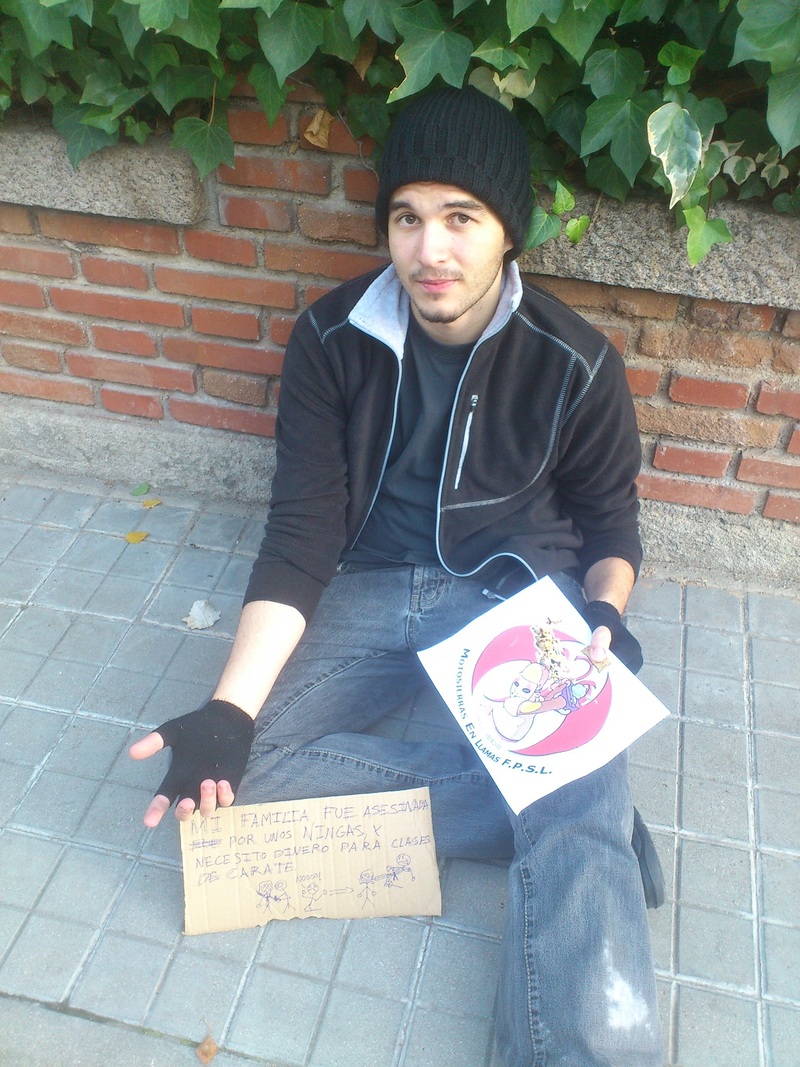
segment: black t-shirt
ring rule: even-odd
[[[438,490],[452,407],[460,380],[473,344],[446,345],[431,339],[411,314],[404,352],[398,413],[387,464],[375,505],[354,547],[344,558],[354,562],[394,563],[399,562],[426,564],[438,562],[435,545],[435,532]]]

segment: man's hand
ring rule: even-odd
[[[167,722],[130,748],[130,755],[135,759],[148,758],[165,747],[172,747],[172,759],[169,769],[144,817],[145,826],[155,827],[174,801],[178,800],[176,815],[182,822],[191,817],[197,806],[202,816],[211,815],[218,804],[226,808],[232,804],[246,766],[252,744],[254,729],[254,720],[237,706],[223,700],[212,700],[198,710]]]
[[[636,639],[623,624],[619,611],[611,604],[602,600],[594,600],[584,606],[582,614],[593,630],[588,653],[590,660],[598,666],[606,659],[609,648],[613,651],[619,660],[634,674],[638,673],[643,664],[641,647]]]

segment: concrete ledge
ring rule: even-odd
[[[520,265],[525,271],[667,293],[791,309],[800,309],[800,219],[747,203],[720,202],[711,215],[725,219],[734,238],[732,244],[715,246],[696,268],[689,267],[686,250],[687,229],[676,231],[672,213],[658,202],[630,200],[624,205],[607,197],[584,195],[578,201],[574,215],[588,214],[593,221],[580,243],[574,247],[564,236],[520,257]]]
[[[49,126],[7,119],[0,129],[0,201],[4,202],[115,217],[157,221],[175,224],[194,224],[207,215],[207,199],[205,189],[186,151],[173,149],[168,138],[153,138],[142,147],[128,142],[107,148],[87,158],[74,170],[68,158],[64,138]]]
[[[128,420],[87,409],[72,410],[46,402],[14,397],[0,397],[0,464],[9,469],[35,469],[55,472],[59,475],[95,479],[107,484],[137,484],[147,480],[157,491],[181,493],[266,507],[274,465],[274,441],[181,424]],[[743,517],[705,509],[644,500],[642,504],[642,529],[646,560],[643,574],[653,577],[752,589],[794,591],[797,575],[797,526],[753,516]]]

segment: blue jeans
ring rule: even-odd
[[[479,581],[454,578],[440,568],[408,565],[383,568],[345,565],[326,591],[298,647],[283,670],[257,722],[253,754],[236,802],[251,803],[429,786],[437,850],[441,855],[474,858],[511,858],[496,1032],[498,1047],[508,1067],[661,1067],[663,1060],[645,904],[637,860],[631,847],[632,809],[625,755],[513,815],[470,746],[456,742],[401,741],[363,733],[428,683],[415,652],[440,641],[491,607]],[[566,575],[553,578],[576,604],[582,599],[579,586]],[[451,716],[442,702],[442,717]]]

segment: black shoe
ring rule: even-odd
[[[634,807],[634,822],[632,836],[632,846],[639,862],[647,909],[657,909],[664,903],[665,895],[665,883],[661,865],[656,848],[649,832],[638,810]]]

